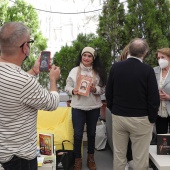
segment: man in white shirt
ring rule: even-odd
[[[50,80],[50,90],[43,89],[42,87],[32,75],[27,73],[21,69],[21,65],[25,58],[28,57],[30,50],[30,43],[33,43],[33,40],[30,40],[30,35],[29,30],[24,24],[17,22],[10,22],[3,25],[0,30],[0,47],[1,51],[0,62],[0,118],[0,162],[5,170],[37,170],[36,146],[37,142],[36,121],[37,123],[37,110],[54,110],[58,107],[59,101],[59,95],[57,91],[57,87],[56,82],[60,76],[60,68],[53,65],[49,74]],[[35,73],[34,68],[31,73]]]

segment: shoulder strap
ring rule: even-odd
[[[63,140],[62,143],[62,150],[65,150],[64,143],[64,142],[68,142],[74,145],[71,141],[67,140]]]
[[[81,67],[79,66],[77,71],[76,80],[76,84],[79,76],[80,76],[81,72]]]

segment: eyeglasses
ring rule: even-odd
[[[30,41],[28,41],[24,42],[21,46],[20,44],[20,48],[22,48],[26,42],[27,43],[29,44],[30,43],[34,43],[34,40],[30,39]]]

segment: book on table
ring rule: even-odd
[[[38,157],[37,158],[38,166],[40,167],[45,165],[49,166],[47,165],[55,165],[56,163],[56,155],[48,156],[50,155],[42,155]]]
[[[170,134],[157,134],[157,155],[170,155]]]
[[[54,153],[54,134],[48,134],[40,133],[39,136],[39,140],[40,154],[43,155],[53,155]]]

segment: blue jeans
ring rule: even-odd
[[[37,170],[37,157],[31,160],[27,160],[22,158],[20,158],[16,156],[14,156],[11,160],[5,163],[1,163],[3,168],[6,170]]]
[[[88,148],[87,153],[90,154],[94,154],[95,143],[96,127],[97,122],[99,117],[100,112],[100,108],[86,111],[78,109],[76,109],[72,108],[72,119],[74,131],[74,148],[75,158],[80,158],[82,157],[81,152],[81,147],[83,135],[84,128],[85,122],[86,124],[87,130]]]

